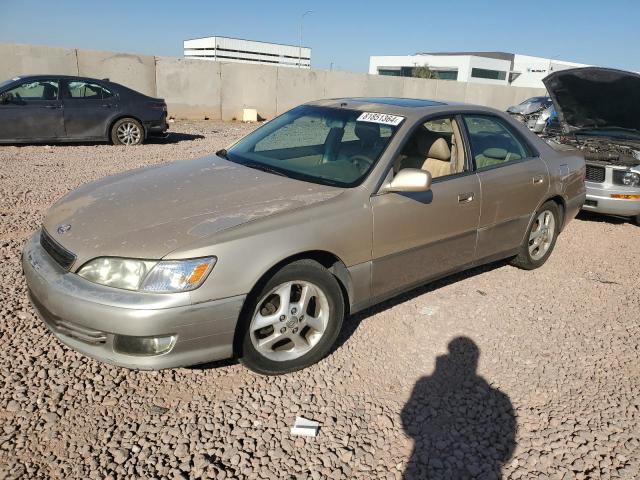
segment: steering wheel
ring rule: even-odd
[[[361,172],[365,172],[373,163],[373,160],[366,156],[361,154],[357,154],[347,159],[356,166]]]

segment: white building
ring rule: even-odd
[[[414,67],[427,66],[434,73],[437,78],[449,80],[539,88],[545,88],[541,80],[553,71],[586,66],[582,64],[553,59],[501,52],[452,52],[448,53],[421,53],[413,55],[399,56],[370,56],[369,74],[411,76]]]
[[[196,58],[224,62],[234,62],[305,68],[309,69],[311,65],[311,48],[279,44],[217,36],[184,40],[184,57],[189,58]]]

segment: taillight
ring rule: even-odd
[[[162,102],[152,102],[151,101],[150,106],[152,109],[161,110],[166,112],[167,111],[167,107],[166,103]]]

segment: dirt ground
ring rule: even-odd
[[[466,272],[419,289],[349,319],[335,351],[319,364],[298,373],[277,377],[259,377],[232,361],[194,368],[150,372],[132,371],[101,364],[65,348],[50,334],[29,305],[19,260],[21,248],[28,236],[37,229],[48,206],[71,189],[98,177],[146,165],[201,156],[222,148],[254,127],[237,123],[183,122],[172,124],[173,138],[134,148],[94,145],[0,147],[0,478],[389,478],[634,479],[640,471],[640,261],[640,229],[621,219],[582,214],[562,233],[552,256],[544,268],[528,272],[500,263]],[[291,437],[289,430],[297,414],[322,422],[317,438]]]

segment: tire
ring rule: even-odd
[[[632,223],[637,226],[640,226],[640,214],[637,215],[631,218]]]
[[[253,293],[248,298],[241,316],[236,344],[241,348],[239,354],[241,363],[256,373],[270,375],[277,375],[291,372],[305,368],[319,361],[326,356],[334,344],[341,329],[345,314],[345,302],[341,287],[335,277],[323,266],[312,260],[300,260],[287,265],[277,272]],[[305,309],[302,305],[302,292],[304,287],[308,295]]]
[[[111,140],[114,145],[123,145],[130,146],[139,145],[144,142],[144,129],[140,122],[132,118],[123,118],[115,122],[111,129]]]
[[[541,206],[534,216],[534,219],[528,230],[521,246],[519,254],[511,261],[512,265],[525,270],[532,270],[541,267],[547,260],[554,249],[558,234],[561,219],[560,210],[557,204],[552,201],[548,201]],[[546,221],[546,230],[544,225]]]

